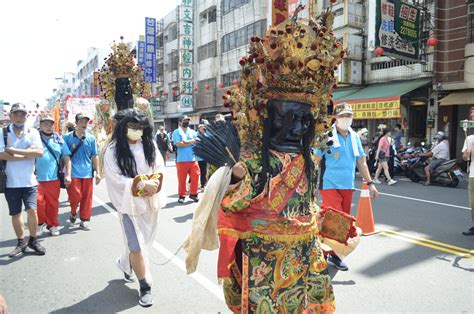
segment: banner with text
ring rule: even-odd
[[[139,66],[143,69],[145,68],[145,48],[146,46],[145,41],[141,41],[141,40],[137,42],[137,62]]]

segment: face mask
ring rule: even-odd
[[[128,129],[127,133],[127,137],[129,140],[136,141],[140,139],[143,135],[143,130],[140,130]]]
[[[186,121],[182,122],[183,129],[184,128],[190,127],[189,126],[189,122],[187,121]]]
[[[353,118],[338,118],[337,121],[337,126],[341,129],[345,131],[348,130],[352,123]]]
[[[23,129],[24,128],[24,124],[20,125],[18,124],[13,124],[13,127],[17,129]]]

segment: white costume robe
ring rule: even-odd
[[[131,190],[133,178],[125,177],[121,172],[115,157],[115,143],[111,142],[107,148],[104,157],[104,170],[109,197],[112,203],[117,210],[122,230],[125,247],[125,251],[120,257],[120,268],[129,275],[132,271],[130,267],[129,253],[130,253],[125,235],[123,223],[123,214],[128,215],[133,223],[134,227],[141,251],[144,257],[146,269],[146,278],[149,283],[153,282],[150,270],[148,256],[148,250],[154,240],[157,231],[159,210],[166,205],[167,196],[162,184],[162,190],[150,197],[134,197]],[[137,141],[136,144],[130,144],[130,148],[135,159],[139,176],[145,174],[164,173],[164,161],[155,144],[156,153],[155,164],[153,168],[149,167],[146,161],[144,154],[143,146],[141,141]]]

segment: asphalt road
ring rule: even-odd
[[[175,169],[172,163],[167,167],[165,186],[168,196],[168,205],[161,211],[158,236],[151,251],[151,264],[155,305],[150,309],[144,309],[137,305],[137,283],[124,283],[114,261],[124,246],[118,221],[109,202],[104,182],[95,189],[92,230],[87,232],[68,225],[69,210],[66,193],[61,194],[60,222],[64,225],[61,236],[53,237],[46,234],[40,238],[47,250],[45,257],[26,254],[19,258],[9,259],[7,255],[16,243],[4,197],[0,197],[0,291],[6,298],[10,313],[82,313],[147,312],[172,313],[207,313],[228,312],[221,289],[216,280],[217,251],[201,253],[198,271],[192,276],[187,275],[184,268],[184,253],[182,249],[173,257],[190,231],[195,203],[177,204],[177,181]],[[338,312],[411,312],[474,313],[474,237],[465,237],[460,233],[470,226],[470,214],[467,202],[467,191],[461,188],[427,187],[409,182],[400,181],[396,186],[378,186],[381,194],[372,204],[378,234],[363,237],[358,249],[346,259],[351,269],[347,272],[338,272],[331,268]],[[358,191],[354,195],[353,215],[355,215],[359,196]]]

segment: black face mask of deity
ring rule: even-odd
[[[280,152],[297,153],[302,152],[303,146],[303,136],[308,130],[313,116],[310,111],[311,108],[309,104],[297,102],[276,100],[270,100],[268,110],[269,118],[271,121],[270,144],[270,148]]]
[[[130,86],[130,82],[129,78],[119,78],[115,80],[116,93],[115,94],[115,101],[117,105],[117,110],[119,111],[124,109],[133,108],[133,98],[132,91]]]

